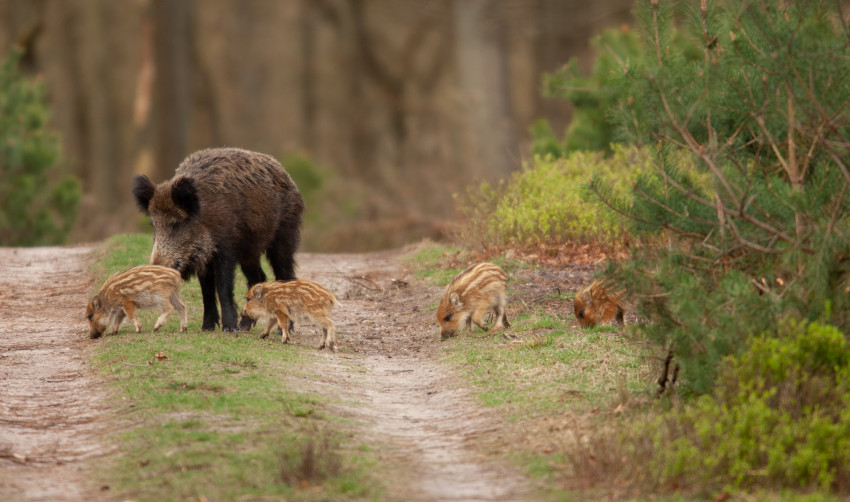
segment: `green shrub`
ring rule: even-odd
[[[622,65],[641,56],[646,49],[638,32],[627,27],[616,29],[608,29],[592,39],[590,43],[597,53],[590,76],[583,75],[575,58],[558,70],[543,76],[543,95],[550,98],[562,99],[570,103],[574,109],[570,124],[562,142],[558,140],[545,120],[538,121],[531,127],[532,152],[537,155],[551,155],[555,157],[563,157],[574,151],[585,150],[611,152],[612,144],[621,141],[623,137],[611,115],[611,111],[617,103],[628,97],[628,87],[624,85],[618,74],[622,74]],[[681,36],[676,32],[672,39],[672,45],[692,60],[701,59],[701,53],[691,39]]]
[[[74,221],[81,191],[79,181],[71,177],[59,177],[55,169],[60,155],[59,139],[47,129],[48,114],[42,84],[25,79],[15,70],[20,54],[13,50],[0,65],[0,245],[34,245],[64,243]]]
[[[650,339],[674,349],[682,362],[685,385],[696,392],[709,392],[717,365],[725,355],[736,354],[751,333],[777,332],[779,320],[789,315],[811,320],[822,319],[842,330],[850,330],[850,220],[846,216],[850,210],[850,171],[847,166],[850,92],[850,34],[837,3],[825,1],[787,2],[711,2],[682,14],[674,11],[673,2],[641,0],[635,10],[643,49],[616,72],[625,93],[612,110],[623,134],[650,155],[649,169],[637,177],[630,197],[623,197],[600,176],[591,185],[601,197],[631,219],[634,232],[666,235],[668,246],[633,249],[635,260],[622,265],[617,272],[622,282],[630,289],[647,324],[642,328]],[[676,39],[686,37],[703,55],[697,59]]]
[[[506,181],[495,187],[486,183],[468,191],[462,207],[470,222],[462,234],[465,241],[486,246],[509,244],[532,245],[569,241],[613,243],[622,238],[623,219],[586,190],[587,182],[593,174],[607,180],[619,194],[625,194],[635,178],[645,168],[637,149],[615,146],[612,157],[606,157],[600,152],[573,152],[564,158],[537,157],[521,171],[515,173]]]
[[[807,491],[816,490],[848,494],[850,489],[850,349],[843,334],[832,326],[786,322],[778,334],[754,337],[741,357],[727,359],[721,370],[715,395],[705,395],[649,424],[641,433],[649,435],[654,446],[652,466],[658,477],[656,481],[668,486],[700,486],[717,489],[781,488]]]

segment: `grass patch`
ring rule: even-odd
[[[652,371],[652,363],[643,357],[641,344],[630,343],[612,328],[598,328],[590,330],[580,330],[571,326],[566,318],[540,312],[520,313],[512,322],[508,332],[517,336],[517,340],[507,341],[501,336],[485,334],[481,331],[465,334],[448,342],[447,359],[462,369],[476,389],[482,402],[489,406],[500,406],[511,420],[527,419],[562,412],[568,401],[571,412],[582,413],[598,408],[617,407],[623,393],[638,394],[647,390],[647,377]]]
[[[542,480],[546,498],[554,500],[582,500],[591,495],[582,479],[577,487],[575,465],[594,455],[592,463],[604,457],[598,451],[589,452],[588,444],[597,444],[595,437],[601,431],[616,427],[643,413],[649,400],[657,363],[646,356],[646,345],[632,341],[613,328],[580,329],[575,327],[572,314],[557,315],[534,307],[526,307],[526,311],[515,316],[507,333],[517,336],[515,340],[507,340],[498,334],[490,335],[478,330],[446,341],[445,359],[460,370],[482,404],[496,409],[511,422],[503,434],[516,437],[508,456],[531,477]],[[558,300],[566,296],[556,292]]]
[[[419,245],[415,251],[403,259],[403,263],[412,269],[414,277],[418,279],[427,280],[436,285],[446,285],[459,273],[465,269],[460,256],[462,252],[460,248],[439,244],[429,241],[425,241]]]
[[[434,285],[445,286],[459,274],[475,263],[486,261],[496,264],[505,270],[509,277],[509,284],[511,274],[521,268],[526,268],[530,266],[518,260],[501,255],[487,258],[478,257],[458,247],[435,243],[430,241],[425,241],[418,245],[417,249],[401,260],[405,265],[411,269],[415,278],[427,281]]]
[[[151,333],[157,313],[142,312],[143,333],[136,334],[131,325],[123,325],[116,336],[105,336],[98,341],[93,364],[110,378],[131,426],[117,438],[120,450],[119,459],[104,471],[105,481],[117,497],[138,500],[228,500],[265,498],[293,500],[374,500],[380,495],[379,483],[368,474],[375,460],[346,429],[343,421],[328,413],[327,398],[298,391],[290,383],[294,377],[313,377],[310,361],[320,356],[312,349],[260,339],[257,334],[200,333],[202,305],[198,282],[194,279],[183,285],[180,291],[189,309],[189,332],[180,334],[178,317],[173,314],[160,332]],[[100,283],[111,274],[147,262],[152,243],[149,235],[124,235],[108,240],[106,253],[94,268]],[[238,275],[235,296],[244,295],[245,280]]]

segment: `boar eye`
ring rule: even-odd
[[[579,318],[584,318],[585,316],[584,310],[581,310],[578,315]]]
[[[452,316],[452,314],[449,314],[445,316],[443,320],[445,321],[443,322],[449,322],[451,320]]]

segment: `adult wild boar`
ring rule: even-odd
[[[145,175],[135,176],[132,191],[139,209],[149,216],[154,229],[154,242],[150,263],[170,267],[179,271],[184,280],[196,274],[200,282],[204,307],[202,330],[213,331],[220,320],[223,331],[237,330],[237,311],[233,296],[235,266],[239,264],[247,279],[248,287],[266,280],[260,261],[264,252],[277,280],[295,280],[295,253],[300,241],[300,230],[304,205],[303,198],[290,176],[274,158],[264,154],[233,148],[217,148],[199,151],[186,158],[178,167],[173,178],[156,185]],[[242,329],[250,328],[251,319],[242,319]],[[221,306],[220,319],[216,302],[216,292]]]

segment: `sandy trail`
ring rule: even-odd
[[[91,484],[90,467],[86,460],[108,452],[110,448],[101,442],[109,417],[105,412],[106,389],[87,365],[87,326],[83,318],[85,302],[93,285],[89,271],[91,247],[70,247],[66,248],[0,249],[0,500],[53,501],[99,500],[103,498],[98,489]]]
[[[300,277],[317,280],[336,291],[342,305],[336,315],[340,352],[323,355],[313,373],[326,375],[321,381],[303,384],[322,386],[317,391],[340,397],[342,412],[355,418],[361,433],[374,448],[388,470],[379,476],[386,485],[384,500],[431,501],[483,501],[534,500],[532,485],[513,467],[481,453],[480,443],[503,427],[502,418],[476,404],[470,392],[444,363],[439,362],[440,342],[431,306],[441,294],[441,288],[415,285],[399,263],[400,251],[350,255],[299,254]],[[0,501],[106,501],[110,494],[93,485],[95,459],[114,450],[103,438],[114,418],[103,379],[88,366],[91,346],[82,312],[89,294],[96,286],[89,272],[91,247],[0,249]],[[319,332],[311,328],[296,335],[294,345],[318,346]]]
[[[342,354],[355,353],[345,359],[348,364],[329,364],[329,380],[354,384],[345,388],[355,404],[348,410],[367,424],[366,434],[380,447],[385,465],[394,466],[384,477],[388,483],[386,500],[433,501],[502,501],[534,499],[532,486],[514,467],[487,457],[476,449],[476,443],[485,436],[498,432],[503,425],[502,418],[476,404],[468,388],[462,386],[460,377],[439,360],[440,341],[433,311],[428,308],[443,293],[440,287],[412,287],[410,278],[399,264],[398,251],[358,255],[301,255],[299,276],[319,281],[335,291],[343,305],[336,314],[338,339],[343,346]]]

